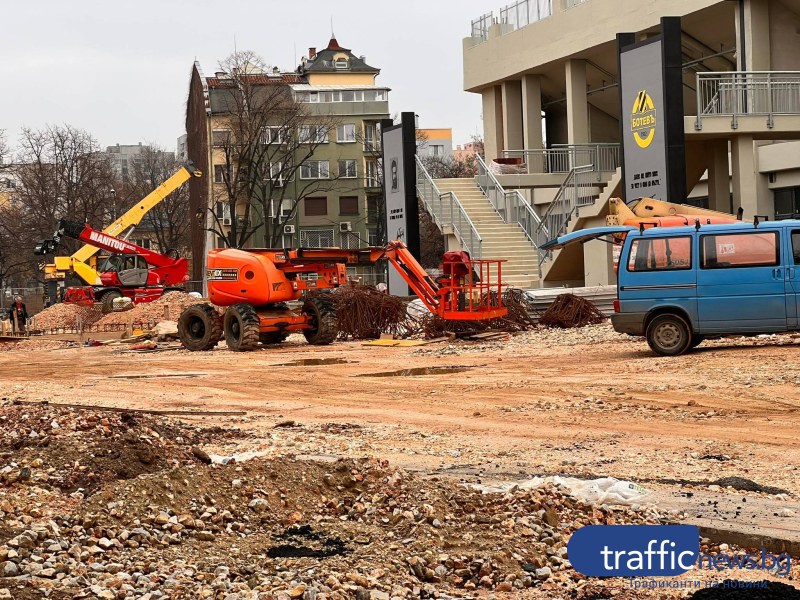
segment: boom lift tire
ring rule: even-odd
[[[195,304],[186,308],[181,314],[178,321],[178,327],[179,337],[184,347],[191,351],[205,351],[212,350],[222,337],[223,331],[221,317],[213,307],[207,304]]]
[[[662,356],[676,356],[684,353],[690,348],[693,338],[690,327],[683,318],[675,314],[661,314],[653,318],[648,325],[646,331],[646,337],[648,344],[653,351]]]
[[[338,334],[338,323],[333,306],[332,302],[322,296],[316,296],[306,301],[302,308],[302,313],[308,315],[311,327],[303,331],[305,337],[308,343],[314,345],[326,345],[332,343],[336,338]]]
[[[259,336],[259,340],[262,344],[266,345],[273,344],[277,344],[282,342],[286,340],[289,336],[289,332],[281,331],[275,331],[273,332],[262,332]]]
[[[251,351],[257,349],[260,336],[260,323],[259,318],[252,305],[245,303],[239,303],[229,307],[224,314],[223,327],[226,343],[229,349],[238,352]]]

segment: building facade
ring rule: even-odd
[[[423,157],[430,156],[445,159],[453,158],[452,128],[437,128],[435,129],[417,129],[417,152],[418,156]]]
[[[332,38],[323,50],[310,49],[295,71],[252,74],[263,79],[263,86],[283,86],[304,117],[288,128],[284,125],[279,135],[293,137],[296,159],[302,161],[292,176],[280,181],[282,199],[270,209],[268,224],[248,241],[248,246],[311,247],[335,246],[353,248],[378,243],[381,196],[380,141],[380,120],[389,118],[388,97],[389,89],[375,84],[380,70],[367,64],[363,56],[357,56]],[[193,226],[193,256],[204,257],[206,249],[220,246],[220,239],[212,233],[208,218],[227,227],[243,214],[232,215],[229,207],[217,201],[224,176],[225,153],[221,144],[230,114],[225,101],[226,73],[216,73],[214,77],[205,77],[199,64],[194,63],[187,112],[186,152],[189,159],[210,175],[201,182],[193,181],[190,188],[192,210],[200,216],[210,208],[214,213]],[[381,276],[369,268],[352,273],[369,282],[380,280]],[[193,276],[203,276],[198,267]],[[310,152],[303,152],[305,142]],[[194,264],[203,265],[202,258]]]
[[[793,0],[646,0],[622,5],[615,0],[522,0],[472,20],[471,33],[463,42],[464,90],[482,95],[485,159],[515,159],[523,165],[522,174],[498,175],[501,185],[519,190],[540,216],[545,214],[575,165],[592,165],[592,190],[583,194],[580,218],[567,219],[569,227],[584,227],[604,222],[607,198],[620,194],[619,165],[620,119],[616,34],[630,32],[640,42],[658,33],[660,17],[680,17],[687,189],[684,197],[663,199],[694,204],[729,213],[743,207],[746,219],[758,214],[772,218],[800,212],[800,120],[800,2]],[[611,255],[587,246],[584,257],[572,256],[573,268],[558,267],[545,285],[565,283],[603,283],[615,279],[606,266]],[[557,261],[544,262],[544,280]]]

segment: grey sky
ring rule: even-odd
[[[330,37],[331,17],[338,42],[382,70],[377,83],[390,87],[390,111],[414,111],[420,115],[420,127],[453,127],[454,144],[464,143],[480,129],[481,97],[462,91],[462,38],[469,34],[470,20],[505,3],[501,0],[405,0],[398,2],[343,0],[339,2],[251,0],[126,0],[114,2],[94,0],[7,0],[0,3],[3,31],[0,37],[0,126],[14,144],[21,128],[67,123],[91,132],[102,146],[152,140],[172,150],[184,126],[184,113],[191,63],[198,58],[207,75],[214,74],[218,61],[234,51],[234,37],[239,50],[253,49],[270,64],[293,70],[310,46],[325,47]]]

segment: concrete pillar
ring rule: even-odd
[[[482,90],[483,127],[484,125],[484,145],[485,159],[487,163],[492,160],[500,156],[500,150],[504,149],[503,134],[503,116],[500,86],[491,86]]]
[[[739,2],[735,3],[735,21],[737,45],[737,70],[756,71],[771,70],[769,4],[768,0],[744,0],[743,20],[740,14]],[[741,43],[745,45],[745,51],[741,52]],[[744,32],[744,40],[742,36],[742,24]]]
[[[541,90],[541,85],[539,76],[535,75],[524,75],[521,82],[522,100],[523,128],[523,145],[525,149],[543,148],[542,125],[542,120],[541,115],[542,111]]]
[[[708,160],[708,180],[709,208],[716,211],[734,213],[730,198],[730,184],[729,161],[728,144],[727,140],[710,140],[705,143]]]
[[[568,132],[568,144],[585,144],[589,142],[589,126],[587,92],[586,65],[585,60],[575,59],[566,60],[566,101]]]
[[[584,263],[584,286],[591,286],[616,284],[616,275],[613,268],[612,244],[605,243],[598,241],[593,241],[583,245]]]
[[[759,205],[755,150],[752,136],[740,135],[733,138],[731,144],[731,163],[734,210],[741,206],[744,210],[745,217],[749,220],[756,214],[765,214],[765,207]]]
[[[523,111],[521,82],[518,80],[511,80],[502,82],[502,102],[504,149],[511,150],[518,150],[523,149]]]

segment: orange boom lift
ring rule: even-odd
[[[302,332],[310,344],[331,344],[339,332],[331,301],[322,294],[309,298],[298,312],[290,310],[285,302],[299,299],[304,291],[335,288],[347,283],[346,266],[371,264],[386,259],[432,313],[446,320],[471,321],[491,319],[505,316],[507,311],[502,302],[502,260],[470,260],[467,255],[457,263],[446,263],[445,276],[434,282],[401,241],[392,241],[384,247],[371,247],[351,250],[331,248],[286,250],[268,249],[221,249],[209,251],[207,276],[210,301],[227,308],[222,316],[211,305],[197,304],[184,309],[178,324],[180,338],[185,347],[192,351],[211,350],[224,335],[229,350],[252,351],[260,343],[279,343],[292,332]],[[301,277],[309,274],[317,275],[315,280]]]

